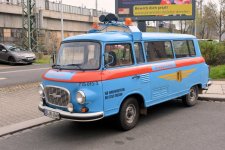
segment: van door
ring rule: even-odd
[[[146,61],[144,55],[144,51],[143,46],[141,42],[136,41],[134,44],[135,60],[136,60],[137,68],[139,67],[143,67],[143,71],[140,71],[137,75],[139,78],[138,83],[137,83],[139,87],[139,91],[143,96],[144,100],[145,100],[149,101],[148,100],[150,96],[149,87],[150,89],[150,83],[149,85],[150,81],[150,67],[146,67]]]
[[[173,97],[173,95],[177,89],[177,82],[174,80],[170,80],[170,73],[171,75],[175,71],[176,63],[175,63],[173,51],[171,41],[147,41],[149,42],[145,42],[145,45],[147,62],[149,62],[152,68],[152,73],[150,73],[150,80],[151,78],[149,91],[151,94],[150,98],[149,96],[150,103],[147,104],[151,105],[155,104],[169,99]]]
[[[105,65],[105,69],[102,74],[102,81],[104,97],[104,108],[105,116],[107,116],[118,113],[119,111],[120,105],[123,99],[128,95],[135,92],[140,91],[140,76],[137,72],[139,71],[134,68],[136,68],[132,47],[132,43],[113,43],[111,44],[106,44],[105,47],[105,54],[104,59]]]

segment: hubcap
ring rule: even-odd
[[[136,109],[134,105],[133,104],[129,104],[127,108],[126,109],[126,116],[125,116],[128,123],[132,123],[134,120],[136,116]]]
[[[190,101],[195,101],[196,99],[196,93],[194,89],[192,87],[190,90],[190,95],[189,93],[190,99]]]

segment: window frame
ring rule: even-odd
[[[103,45],[101,41],[97,40],[70,40],[66,41],[62,41],[60,44],[60,48],[62,45],[63,44],[77,42],[89,42],[98,43],[100,46],[100,51],[99,56],[100,54],[99,59],[99,67],[96,69],[84,69],[87,70],[101,70],[102,68],[102,60],[103,56],[102,55],[102,51]],[[55,56],[57,56],[56,59],[56,63],[59,61],[60,57],[58,56],[62,53],[61,52],[59,47],[58,54]],[[63,69],[66,70],[71,70],[71,69]],[[72,70],[76,70],[77,69],[73,69]]]
[[[134,54],[135,54],[133,46],[133,42],[107,42],[104,44],[103,51],[103,57],[104,55],[103,60],[103,69],[108,69],[121,68],[133,66],[136,64],[136,59],[135,61]],[[131,49],[130,53],[131,51],[131,54],[132,64],[128,65],[117,66],[107,67],[105,63],[105,51],[106,45],[120,45],[120,44],[122,45],[129,44]]]
[[[172,40],[168,40],[166,39],[164,40],[149,40],[143,41],[144,46],[144,50],[146,63],[151,63],[163,61],[170,61],[175,59],[175,54],[173,46],[173,44]],[[145,45],[145,43],[149,43],[150,42],[169,42],[170,44],[172,54],[172,58],[160,60],[150,61],[148,61],[147,56],[147,49]]]
[[[182,39],[184,40],[180,39],[178,40],[172,40],[174,55],[175,53],[175,58],[177,59],[181,59],[191,57],[195,57],[197,56],[197,54],[195,46],[193,39]],[[188,50],[188,56],[184,57],[177,57],[177,54],[175,49],[174,42],[178,42],[176,41],[184,41],[186,43]],[[195,55],[193,56],[191,54],[191,52],[189,43],[190,41],[193,45]]]
[[[141,41],[134,41],[133,45],[133,49],[135,58],[134,57],[136,64],[140,65],[138,64],[143,64],[146,63],[146,58],[143,44]],[[136,58],[138,57],[136,57],[135,44],[137,44],[141,45],[141,49],[140,47],[139,52],[142,52],[143,62],[140,62],[138,63]]]

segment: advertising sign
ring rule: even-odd
[[[116,0],[116,14],[121,18],[131,17],[134,20],[139,20],[143,21],[148,20],[146,21],[157,20],[193,20],[195,17],[195,0]]]

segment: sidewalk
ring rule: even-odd
[[[30,83],[32,84],[21,85],[11,88],[0,88],[0,137],[5,135],[14,133],[34,126],[37,126],[44,123],[52,122],[53,120],[49,118],[43,116],[43,114],[38,110],[38,106],[40,98],[39,96],[38,89],[38,83]],[[225,103],[225,81],[212,81],[212,84],[207,91],[203,91],[204,94],[200,94],[199,96],[199,100],[218,101],[224,101]]]
[[[212,85],[208,87],[210,88],[209,89],[202,92],[204,93],[199,95],[199,100],[203,100],[216,101],[224,101],[225,103],[225,81],[212,81]]]
[[[39,105],[40,97],[38,91],[38,83],[30,83],[32,84],[22,85],[16,86],[12,88],[1,88],[0,91],[0,137],[7,134],[16,132],[33,126],[51,121],[53,120],[46,117],[43,117],[43,115],[38,109],[38,103]]]

